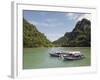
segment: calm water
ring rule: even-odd
[[[44,68],[49,68],[64,67],[75,67],[86,66],[90,66],[91,64],[91,60],[90,47],[60,47],[58,48],[24,48],[23,53],[24,51],[23,56],[23,68],[25,69],[29,69]],[[82,51],[80,52],[84,54],[86,58],[81,60],[67,61],[63,61],[62,59],[54,57],[51,57],[49,54],[49,52],[51,52],[55,51],[53,52],[58,51],[77,51],[75,50]]]

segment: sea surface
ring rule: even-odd
[[[23,69],[32,69],[47,68],[58,68],[62,67],[60,68],[65,67],[75,67],[90,66],[91,64],[91,48],[89,47],[55,47],[51,48],[23,48]],[[52,52],[57,52],[55,51],[79,51],[84,54],[85,58],[80,60],[67,61],[63,61],[61,58],[53,57],[52,57],[48,54]]]

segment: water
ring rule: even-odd
[[[86,66],[90,66],[91,64],[91,58],[90,47],[60,47],[56,48],[24,48],[23,51],[23,69],[32,69],[47,68],[52,68],[67,67],[77,67]],[[85,55],[83,56],[87,57],[81,60],[68,61],[64,61],[60,58],[52,57],[48,54],[51,52],[55,52],[56,51],[79,51]]]

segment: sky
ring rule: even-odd
[[[63,35],[67,32],[71,32],[75,26],[78,21],[84,18],[86,18],[90,20],[91,18],[90,14],[91,15],[92,14],[86,13],[78,13],[66,12],[62,12],[46,11],[39,11],[29,10],[25,10],[24,9],[23,14],[24,19],[25,19],[30,23],[34,25],[36,25],[36,27],[40,32],[45,34],[45,35],[50,41],[54,41],[58,39],[63,36],[65,36]]]

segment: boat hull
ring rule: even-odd
[[[80,60],[86,58],[83,56],[77,56],[79,57],[73,56],[66,56],[68,57],[64,57],[63,60]]]
[[[50,56],[55,57],[61,57],[59,55],[55,54],[50,54]]]
[[[55,57],[67,56],[69,54],[65,53],[50,53],[50,56]]]

